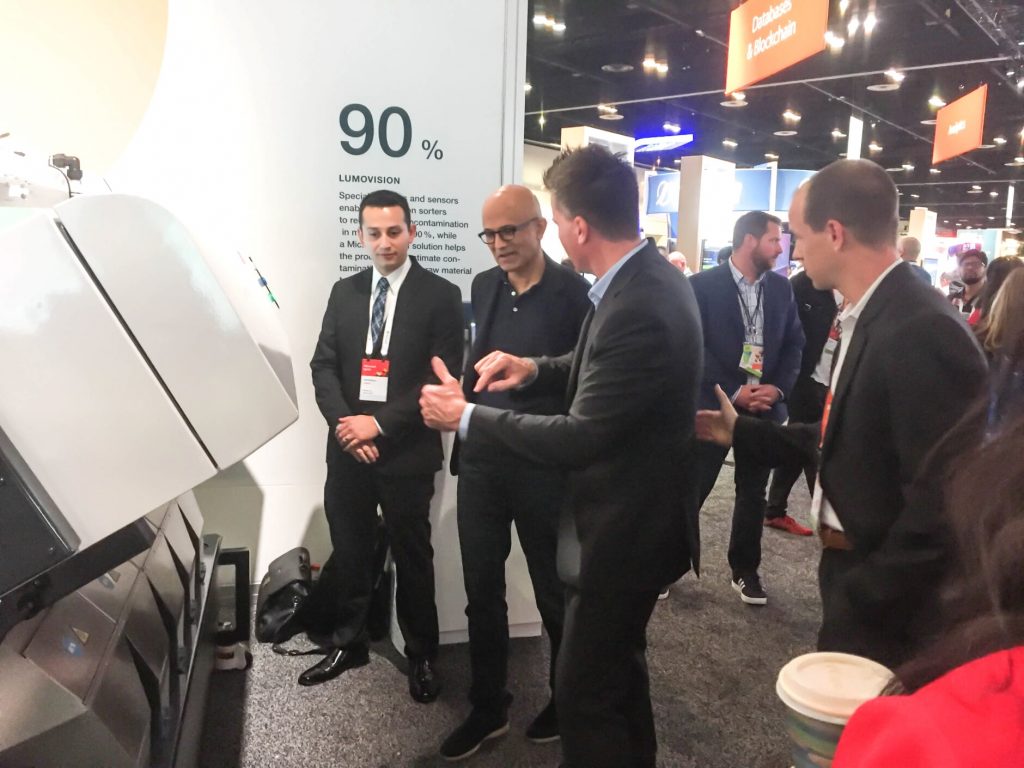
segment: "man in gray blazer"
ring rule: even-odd
[[[524,387],[565,391],[569,408],[566,415],[528,415],[466,403],[460,385],[435,358],[434,369],[443,383],[424,387],[420,405],[428,427],[459,432],[465,443],[505,448],[526,458],[568,470],[558,549],[558,571],[567,588],[565,630],[556,671],[556,695],[565,763],[570,768],[655,768],[656,744],[645,657],[647,624],[661,589],[698,564],[694,420],[702,359],[702,337],[695,297],[686,279],[638,234],[638,188],[632,169],[599,146],[564,152],[544,175],[560,240],[577,269],[598,276],[589,294],[592,304],[573,353],[557,358],[525,359],[496,350],[478,361],[476,391],[498,391]]]

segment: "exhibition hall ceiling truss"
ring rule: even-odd
[[[740,4],[737,0],[531,0],[529,10],[526,140],[557,146],[563,126],[590,125],[640,138],[676,133],[693,134],[694,141],[675,151],[649,155],[646,163],[672,169],[682,155],[708,154],[748,167],[778,159],[781,168],[818,169],[845,154],[851,113],[864,118],[863,154],[889,169],[901,192],[902,216],[918,204],[936,210],[940,225],[985,227],[1004,226],[1010,182],[1024,182],[1024,3],[1019,0],[830,0],[826,50],[735,95],[724,93],[730,12]],[[936,110],[985,84],[989,85],[983,147],[932,167]],[[1013,224],[1024,227],[1024,201],[1020,201]]]

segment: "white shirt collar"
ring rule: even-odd
[[[397,294],[409,271],[411,264],[411,257],[407,255],[404,263],[390,274],[386,276],[379,272],[374,264],[372,268],[373,275],[372,280],[372,286],[374,293],[380,279],[385,276],[388,281],[390,292]]]
[[[727,262],[734,278],[734,282],[746,281],[745,277],[736,266],[733,261],[732,256],[730,256]],[[767,272],[762,272],[756,279],[752,285],[756,285],[764,280]]]
[[[862,312],[882,281],[888,276],[891,271],[901,263],[899,259],[895,259],[876,279],[865,292],[858,302],[854,305],[846,307],[840,315],[840,322],[844,322],[850,319],[856,320]]]
[[[598,280],[594,283],[589,292],[588,296],[596,308],[599,304],[615,276],[630,258],[644,248],[648,241],[643,238],[636,246],[624,255]]]

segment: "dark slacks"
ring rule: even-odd
[[[788,498],[793,486],[801,473],[805,474],[809,489],[812,493],[816,481],[817,467],[815,462],[810,462],[805,465],[797,463],[776,467],[773,471],[767,498],[766,517],[771,518],[783,517],[787,514]],[[813,424],[821,420],[829,388],[808,377],[798,380],[788,401],[790,423]]]
[[[907,661],[915,650],[917,644],[902,627],[903,617],[892,616],[890,621],[868,621],[856,612],[850,602],[846,588],[846,574],[863,561],[864,556],[855,551],[824,549],[819,566],[819,587],[822,601],[823,617],[818,639],[818,650],[853,654],[872,659],[892,669]]]
[[[735,497],[728,553],[728,560],[734,579],[757,573],[761,563],[761,542],[766,502],[766,491],[770,468],[759,463],[738,448],[734,451],[735,469]],[[701,507],[714,486],[729,450],[711,443],[699,442],[697,454],[699,473]]]
[[[343,648],[365,644],[367,640],[366,621],[372,593],[374,554],[379,506],[383,515],[397,578],[396,612],[405,643],[405,653],[411,659],[433,659],[437,654],[438,630],[429,508],[434,491],[434,474],[385,475],[372,465],[362,465],[343,455],[329,460],[324,496],[325,512],[329,526],[333,550],[311,597],[309,611],[310,637],[325,646]]]
[[[472,679],[470,701],[474,708],[500,716],[509,698],[507,687],[507,665],[509,641],[506,596],[505,563],[511,549],[511,528],[513,521],[526,558],[538,608],[551,644],[550,684],[554,691],[556,663],[562,638],[565,606],[564,588],[556,573],[558,518],[564,495],[564,473],[519,458],[505,451],[482,454],[463,444],[460,457],[457,516],[466,593]]]
[[[556,698],[565,768],[656,768],[656,740],[646,659],[646,627],[657,601],[658,591],[610,593],[582,591],[567,586],[565,631],[557,668]]]

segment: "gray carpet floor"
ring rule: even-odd
[[[782,707],[773,692],[778,671],[792,657],[812,650],[820,615],[815,576],[819,546],[815,537],[799,538],[765,529],[761,575],[770,598],[767,607],[746,606],[731,588],[726,556],[733,497],[732,467],[726,466],[702,513],[703,571],[699,581],[690,573],[672,588],[669,599],[658,603],[648,629],[651,689],[659,742],[659,766],[666,768],[784,768],[789,765]],[[443,646],[437,665],[445,686],[440,699],[431,705],[416,705],[407,694],[403,659],[385,642],[371,648],[371,664],[318,687],[301,688],[295,679],[317,657],[282,657],[255,643],[250,671],[214,673],[200,753],[200,768],[423,768],[448,765],[436,755],[441,741],[467,715],[468,646]],[[509,676],[515,699],[510,714],[512,731],[489,744],[463,764],[475,768],[555,768],[561,759],[558,744],[534,745],[523,738],[524,728],[548,700],[546,639],[512,640]],[[806,524],[809,499],[802,478],[791,496],[791,514]]]

